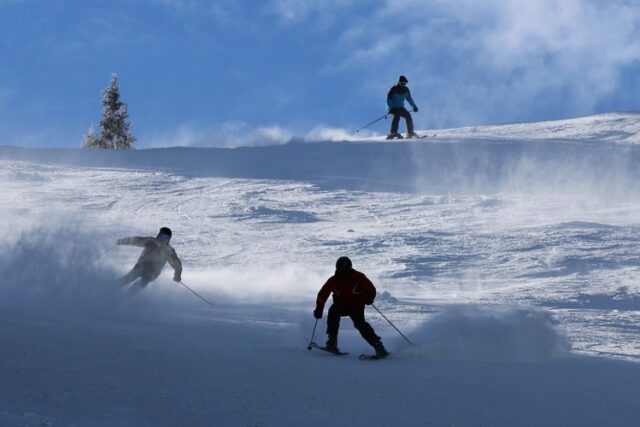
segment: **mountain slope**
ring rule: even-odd
[[[545,137],[556,124],[524,124],[477,139],[470,130],[458,130],[459,135],[416,141],[317,142],[231,149],[173,148],[121,152],[0,148],[0,353],[0,425],[175,426],[457,425],[526,426],[637,425],[640,413],[636,403],[640,397],[640,328],[638,148],[605,132],[595,118],[559,139]],[[346,318],[342,320],[339,345],[351,355],[339,358],[306,348],[315,325],[312,313],[317,291],[333,273],[336,258],[345,254],[378,286],[376,305],[414,344],[409,346],[386,320],[369,307],[365,314],[392,354],[388,360],[368,363],[357,360],[358,353],[372,351]],[[113,284],[136,262],[140,248],[114,246],[117,237],[155,234],[162,225],[174,230],[172,243],[184,263],[183,282],[215,305],[210,307],[172,280],[169,270],[137,295]],[[317,325],[315,341],[325,341],[325,316]]]

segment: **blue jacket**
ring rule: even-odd
[[[409,102],[412,107],[417,108],[415,103],[411,96],[409,88],[405,86],[399,85],[394,85],[389,91],[387,97],[387,104],[390,110],[395,108],[399,108],[404,107],[405,100]]]

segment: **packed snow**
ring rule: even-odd
[[[521,123],[491,126],[468,127],[453,129],[444,129],[436,132],[441,137],[469,137],[499,139],[547,140],[563,140],[587,142],[592,140],[598,142],[608,141],[618,143],[628,143],[635,144],[640,143],[640,122],[636,113],[609,113],[572,119],[532,123]]]
[[[420,140],[387,142],[379,138],[344,141],[291,142],[285,145],[232,148],[176,148],[115,151],[0,147],[0,426],[636,426],[640,421],[640,250],[640,148],[635,144],[640,127],[640,114],[614,113],[565,121],[423,131],[434,136]],[[319,288],[333,274],[335,259],[345,254],[379,289],[375,305],[412,343],[408,342],[376,311],[368,307],[365,314],[392,354],[385,361],[360,361],[357,354],[373,352],[347,319],[342,320],[338,346],[350,355],[338,357],[307,348],[315,323],[312,313]],[[140,248],[114,245],[118,237],[155,235],[162,225],[173,228],[173,244],[184,265],[183,286],[171,280],[170,267],[142,292],[132,293],[114,284],[136,261]],[[326,312],[313,339],[323,344]]]

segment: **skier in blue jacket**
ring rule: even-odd
[[[387,139],[392,139],[396,138],[400,139],[403,137],[398,132],[400,117],[402,117],[406,120],[407,134],[407,138],[413,138],[418,136],[414,131],[412,118],[410,112],[404,108],[404,103],[406,99],[412,107],[414,112],[418,112],[419,110],[411,96],[409,88],[406,86],[408,82],[407,78],[403,74],[399,78],[398,83],[389,90],[387,97],[387,104],[389,109],[389,113],[393,115],[393,119],[391,125],[391,129]]]

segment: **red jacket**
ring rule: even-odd
[[[351,272],[345,275],[335,275],[328,279],[319,292],[317,298],[316,306],[323,307],[332,292],[333,298],[334,303],[347,306],[354,307],[364,306],[369,301],[374,301],[376,294],[376,289],[371,281],[362,273],[352,269]]]

